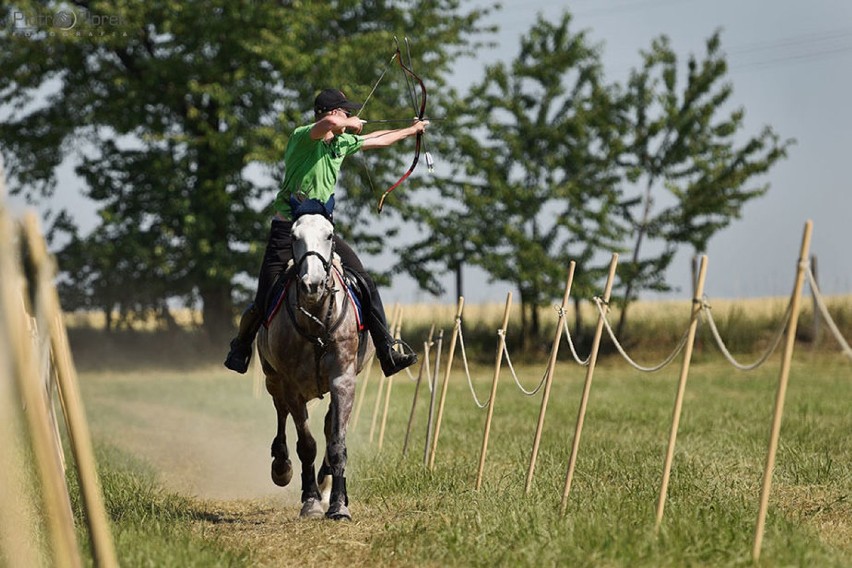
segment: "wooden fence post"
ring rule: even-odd
[[[776,396],[765,467],[762,483],[758,516],[755,531],[752,555],[755,562],[759,560],[761,549],[775,460],[780,433],[780,429],[789,375],[796,336],[806,264],[808,259],[812,232],[812,221],[808,220],[805,225],[800,254],[798,260],[795,284],[791,304],[791,311]]]
[[[36,217],[30,214],[25,217],[24,227],[31,257],[38,270],[38,302],[43,303],[49,327],[59,389],[63,400],[71,443],[79,476],[80,489],[89,527],[95,564],[100,567],[112,567],[118,565],[110,528],[108,523],[95,461],[90,432],[84,410],[75,367],[72,358],[57,292],[51,281],[56,270],[47,254],[46,246],[39,230]]]
[[[429,459],[429,470],[433,469],[441,425],[448,387],[448,383],[453,361],[455,351],[455,347],[459,336],[461,323],[461,317],[464,305],[464,298],[459,296],[456,318],[452,333],[446,368],[442,385],[442,391],[433,433],[431,453]]]
[[[427,380],[429,380],[429,354],[435,327],[432,323],[427,339],[423,345],[424,349],[423,354],[423,358],[419,369],[414,391],[411,408],[404,439],[402,452],[403,456],[407,455],[408,446],[420,389],[425,369]]]
[[[0,259],[4,277],[0,279],[0,322],[0,439],[2,446],[0,453],[0,558],[11,560],[21,566],[44,566],[48,564],[46,556],[38,545],[39,537],[37,527],[41,524],[33,521],[37,516],[35,497],[29,489],[30,468],[24,464],[31,457],[26,445],[20,394],[11,378],[16,372],[17,349],[13,349],[13,337],[8,336],[8,331],[15,328],[6,319],[12,317],[8,312],[6,298],[14,300],[14,294],[7,296],[6,287],[12,287],[19,275],[5,272],[11,267]],[[4,250],[0,252],[0,257],[11,258],[15,254],[9,251],[13,242],[2,240],[0,245]],[[5,215],[0,202],[0,216]]]
[[[352,422],[352,429],[354,430],[357,426],[368,386],[373,364],[376,358],[375,355],[371,355],[366,363],[366,367],[363,372],[363,383],[355,387],[360,390]]]
[[[59,566],[80,567],[82,562],[76,538],[69,494],[61,464],[55,446],[58,442],[53,436],[48,416],[46,396],[33,357],[33,344],[26,330],[25,314],[20,289],[16,289],[21,281],[10,244],[14,242],[11,222],[4,208],[0,205],[0,261],[0,313],[6,314],[0,322],[4,327],[2,334],[10,340],[12,354],[10,364],[17,389],[26,406],[25,415],[40,484],[42,500],[44,504],[48,538],[51,544],[54,563]]]
[[[385,402],[383,411],[378,444],[378,450],[382,449],[389,407],[392,383],[393,376],[387,378],[387,387],[385,395]],[[395,340],[399,340],[401,337],[401,332],[403,317],[403,309],[399,307],[395,325],[393,327],[392,333]]]
[[[552,381],[563,331],[563,323],[565,319],[565,312],[572,285],[576,263],[572,260],[569,264],[567,280],[559,313],[546,374],[544,387],[539,416],[537,424],[525,486],[525,494],[530,493],[543,427],[551,389]]]
[[[437,384],[440,367],[444,329],[440,329],[438,336],[435,363],[434,371],[431,380],[432,387],[430,394],[430,400],[429,411],[427,421],[426,437],[424,449],[424,466],[429,468],[429,459],[431,444],[433,433],[433,420],[435,409],[435,405],[437,393]]]
[[[501,328],[498,332],[498,343],[497,352],[495,358],[495,367],[489,399],[487,413],[478,470],[477,472],[475,488],[478,492],[481,486],[493,412],[496,400],[496,393],[503,355],[506,338],[506,332],[512,301],[512,295],[510,291],[507,296]]]
[[[673,417],[664,465],[662,480],[656,513],[656,519],[655,530],[658,530],[662,520],[673,458],[685,391],[698,323],[698,318],[702,308],[702,299],[706,276],[707,262],[707,255],[701,256],[697,280],[695,284],[690,323],[678,385],[673,413]]]
[[[560,509],[560,514],[564,515],[575,469],[580,440],[594,372],[604,325],[605,314],[601,313],[598,318],[596,330],[591,349],[587,371],[577,419],[570,457],[568,466]],[[618,258],[618,254],[613,254],[611,261],[603,298],[605,305],[609,302],[614,281]]]

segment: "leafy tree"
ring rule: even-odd
[[[613,122],[609,89],[603,84],[598,52],[584,33],[570,32],[571,15],[565,14],[557,23],[549,23],[540,17],[521,43],[519,55],[509,66],[499,63],[487,68],[482,82],[474,86],[459,108],[457,133],[447,154],[454,155],[454,171],[436,183],[441,195],[412,212],[425,228],[423,240],[400,251],[403,266],[427,288],[439,289],[434,273],[468,263],[483,267],[494,279],[511,282],[517,287],[522,307],[524,334],[539,334],[538,307],[561,295],[569,260],[578,261],[574,293],[583,298],[603,271],[595,252],[615,249],[623,234],[616,216],[619,195],[614,186],[618,179],[614,158],[619,149],[619,136]]]
[[[35,200],[51,196],[56,188],[56,167],[71,156],[86,184],[85,194],[99,205],[100,224],[91,236],[81,236],[65,221],[54,228],[71,232],[70,243],[61,254],[63,265],[74,269],[65,289],[85,287],[108,303],[132,291],[143,304],[160,305],[169,297],[201,298],[205,324],[210,331],[231,328],[232,298],[239,295],[238,274],[255,277],[269,212],[267,207],[282,176],[280,161],[290,131],[311,117],[313,96],[319,89],[336,84],[354,98],[364,98],[393,51],[393,34],[416,33],[418,67],[429,69],[430,82],[440,87],[454,57],[471,48],[484,10],[461,11],[457,1],[413,2],[296,2],[131,0],[58,2],[22,0],[0,9],[0,18],[9,24],[0,29],[0,110],[8,117],[0,127],[0,137],[13,191]],[[374,246],[380,241],[376,228],[360,222],[375,205],[362,169],[350,168],[341,179],[345,195],[336,217],[340,232]],[[410,116],[400,74],[390,74],[370,105],[367,116]],[[401,169],[402,148],[372,161],[373,181],[382,185]],[[440,107],[442,96],[433,97],[433,107]],[[78,302],[86,294],[77,289]]]
[[[759,178],[785,156],[791,140],[781,141],[771,127],[766,127],[756,136],[746,138],[743,132],[745,109],[739,108],[724,114],[734,88],[725,79],[727,67],[718,31],[706,41],[706,53],[701,61],[691,55],[687,62],[685,84],[680,84],[678,58],[665,36],[656,39],[644,54],[642,68],[633,71],[619,101],[621,127],[624,133],[624,151],[618,159],[624,178],[624,213],[631,229],[631,258],[619,266],[625,302],[616,333],[622,336],[627,319],[627,306],[643,288],[663,291],[671,289],[664,279],[665,272],[681,245],[690,245],[696,253],[704,253],[711,237],[739,217],[744,204],[764,194],[769,186]],[[661,245],[657,253],[648,253],[644,246],[648,240]]]

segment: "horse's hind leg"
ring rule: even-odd
[[[280,383],[274,382],[267,378],[266,383],[267,389],[271,396],[277,413],[277,428],[276,435],[271,446],[271,456],[273,459],[271,467],[271,477],[273,482],[277,485],[283,487],[290,483],[292,476],[292,466],[289,456],[286,440],[286,434],[285,430],[286,420],[289,412],[281,396],[281,390]]]
[[[331,386],[331,402],[329,412],[331,418],[326,421],[327,452],[326,456],[332,477],[332,486],[327,517],[336,520],[352,518],[348,507],[348,497],[346,488],[345,469],[347,458],[345,439],[349,417],[351,413],[355,387],[354,370],[333,380]]]
[[[323,513],[321,502],[321,497],[316,481],[314,464],[317,454],[317,445],[308,425],[308,415],[305,403],[294,405],[292,414],[298,437],[297,442],[297,453],[302,465],[302,491],[301,500],[303,504],[300,514],[301,517],[321,517]]]

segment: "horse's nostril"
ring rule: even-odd
[[[302,291],[308,294],[315,295],[320,291],[320,282],[310,280],[306,275],[299,281]]]

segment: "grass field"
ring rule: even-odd
[[[652,375],[637,373],[617,357],[604,358],[595,374],[573,484],[564,518],[559,508],[585,370],[565,360],[557,366],[532,492],[526,497],[523,488],[541,398],[522,396],[505,369],[500,380],[482,489],[473,491],[486,412],[475,407],[458,358],[454,366],[434,472],[422,467],[428,394],[421,390],[408,457],[402,458],[402,442],[415,385],[406,378],[395,378],[382,452],[368,439],[377,381],[371,377],[359,422],[350,434],[348,480],[353,522],[298,521],[298,487],[276,488],[268,478],[269,445],[274,434],[274,412],[267,394],[255,398],[251,380],[216,369],[176,372],[85,372],[80,378],[93,433],[100,450],[105,489],[123,566],[251,566],[341,564],[356,566],[749,566],[763,468],[780,362],[778,354],[753,373],[738,372],[707,349],[699,351],[689,379],[663,525],[655,536],[654,517],[678,374],[678,364]],[[799,349],[792,370],[760,565],[769,566],[848,566],[852,551],[852,363],[838,355]],[[479,399],[487,399],[493,368],[478,365],[471,370]],[[518,376],[529,389],[541,380],[543,363],[517,366]],[[320,432],[324,401],[312,407],[313,431]]]

